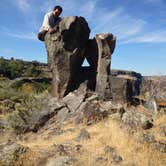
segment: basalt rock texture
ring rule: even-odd
[[[99,94],[101,99],[110,99],[111,97],[111,87],[110,83],[109,78],[111,71],[110,72],[111,59],[111,55],[113,54],[115,47],[116,43],[116,39],[112,34],[108,33],[102,33],[100,34],[96,34],[94,38],[93,39],[89,39],[87,45],[85,52],[85,56],[89,64],[90,64],[91,70],[93,73],[93,80],[94,90]]]
[[[111,59],[111,55],[113,52],[115,47],[116,39],[112,34],[99,34],[95,36],[96,41],[98,46],[98,60],[97,69],[96,86],[96,92],[98,92],[99,93],[101,98],[104,99],[110,99],[111,86],[109,80],[110,71]]]
[[[56,33],[52,34],[47,33],[45,37],[45,41],[48,57],[48,64],[51,70],[53,75],[52,88],[52,94],[53,96],[62,97],[64,96],[71,90],[74,80],[77,76],[79,68],[83,62],[84,58],[84,52],[89,36],[90,30],[87,23],[85,19],[81,17],[66,17],[64,18],[63,18],[58,27]]]
[[[107,98],[111,92],[110,84],[109,79],[110,72],[111,56],[114,51],[115,46],[116,42],[116,38],[111,34],[107,33],[103,33],[95,35],[94,39],[89,39],[90,30],[87,23],[85,19],[81,17],[64,17],[57,28],[57,31],[53,34],[47,33],[45,37],[45,41],[48,57],[48,65],[52,72],[52,95],[58,97],[62,98],[70,92],[78,88],[80,84],[86,80],[88,80],[87,85],[88,88],[97,92],[98,92],[103,99]],[[90,65],[90,69],[81,67],[82,63],[86,57]]]
[[[134,93],[135,87],[135,83],[136,81],[132,79],[119,78],[117,77],[112,76],[110,77],[111,91],[110,95],[112,98],[112,100],[117,102],[122,103],[131,102],[135,92]]]
[[[133,71],[117,70],[111,70],[111,75],[109,81],[110,79],[111,88],[111,92],[112,100],[118,102],[122,103],[131,102],[129,103],[133,102],[134,97],[139,95],[141,90],[141,86],[143,77],[140,73],[137,73]]]

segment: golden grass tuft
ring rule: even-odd
[[[81,125],[75,126],[72,124],[68,124],[64,126],[64,129],[75,128],[75,132],[65,132],[64,134],[57,136],[50,136],[48,131],[43,133],[43,134],[36,137],[35,141],[32,142],[34,136],[27,141],[22,142],[18,142],[28,147],[37,153],[42,150],[47,149],[47,150],[55,144],[63,144],[67,143],[73,146],[80,143],[83,147],[81,151],[73,155],[79,162],[72,166],[98,166],[96,165],[108,166],[113,165],[112,158],[109,154],[105,154],[104,149],[106,146],[110,146],[116,149],[118,154],[123,158],[122,162],[117,165],[120,166],[127,166],[133,164],[137,166],[166,166],[166,155],[152,148],[151,144],[147,143],[141,143],[139,140],[141,133],[138,132],[134,134],[130,134],[123,128],[121,126],[119,122],[110,118],[107,119],[96,124],[91,126],[85,126]],[[81,128],[86,128],[90,134],[90,139],[85,141],[77,142],[73,139],[79,135]],[[96,158],[102,157],[107,159],[107,162],[96,162]]]

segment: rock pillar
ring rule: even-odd
[[[111,98],[110,93],[111,95],[111,87],[109,79],[110,74],[111,56],[114,51],[115,46],[116,42],[116,38],[111,34],[107,33],[102,33],[104,34],[97,34],[95,37],[96,42],[98,47],[98,59],[97,68],[96,85],[96,92],[99,93],[100,97],[103,99],[107,99]]]
[[[53,34],[51,34],[47,33],[45,37],[45,43],[47,51],[48,59],[48,65],[49,67],[52,72],[52,95],[58,97],[63,97],[72,89],[73,83],[74,78],[77,76],[77,72],[79,69],[84,60],[84,53],[89,37],[90,30],[86,21],[83,17],[80,17],[75,16],[71,17],[64,17],[57,27],[57,31]]]

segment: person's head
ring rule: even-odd
[[[57,17],[61,14],[63,9],[62,8],[61,6],[56,6],[53,8],[53,12],[52,12],[55,17]]]

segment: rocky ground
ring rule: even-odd
[[[1,95],[0,124],[0,165],[7,166],[63,166],[67,165],[78,166],[116,165],[125,166],[162,166],[166,165],[166,109],[163,105],[157,108],[157,113],[152,106],[151,108],[141,97],[141,102],[136,104],[117,102],[109,100],[104,102],[97,94],[88,90],[84,82],[78,89],[61,99],[51,97],[50,93],[46,90],[41,93],[36,93],[25,95],[27,91],[22,94],[19,92],[16,96],[16,91],[9,93],[10,88],[8,89],[2,88],[6,92],[6,96]],[[3,85],[1,80],[1,88]]]

